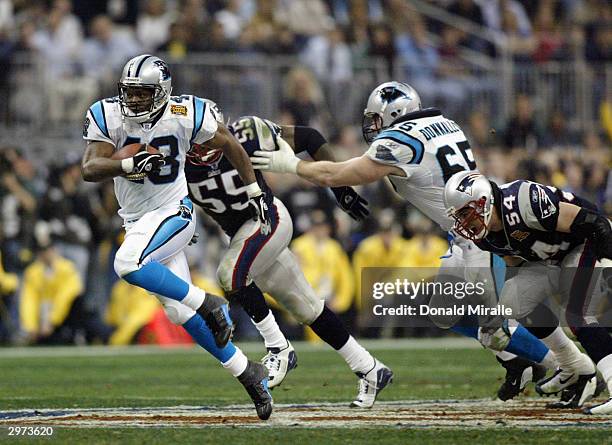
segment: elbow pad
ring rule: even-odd
[[[294,129],[294,141],[296,154],[298,152],[307,151],[312,157],[327,141],[319,131],[311,127],[295,126]]]
[[[609,220],[604,216],[592,210],[585,208],[581,208],[570,227],[571,233],[576,235],[581,238],[593,241],[593,248],[599,258],[609,258],[612,251],[612,227]]]

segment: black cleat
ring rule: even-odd
[[[559,402],[547,404],[547,408],[559,409],[576,408],[580,408],[585,403],[592,399],[597,389],[597,377],[595,373],[587,375],[580,375],[576,382],[561,392],[561,398]]]
[[[243,373],[237,378],[245,388],[255,406],[258,417],[262,420],[266,420],[271,416],[273,409],[273,400],[268,388],[268,369],[263,365],[249,360],[247,367]]]
[[[503,361],[497,358],[498,362],[506,369],[506,373],[505,380],[498,390],[497,395],[500,400],[505,401],[512,399],[521,393],[525,388],[527,384],[531,381],[535,382],[543,378],[546,374],[546,368],[529,360],[520,357],[516,357],[507,361]]]
[[[220,348],[224,348],[231,339],[234,327],[228,311],[228,303],[226,299],[212,294],[207,293],[203,303],[196,312],[202,317],[213,334],[216,345]]]

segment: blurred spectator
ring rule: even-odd
[[[372,27],[371,32],[371,43],[368,51],[368,55],[381,57],[385,60],[387,67],[387,75],[390,79],[394,76],[394,63],[396,55],[396,49],[395,49],[393,32],[389,26],[385,24],[380,24]]]
[[[4,344],[9,341],[17,330],[12,316],[15,293],[19,284],[19,279],[16,274],[5,271],[3,264],[3,259],[0,254],[0,344]]]
[[[471,112],[468,118],[468,126],[465,131],[468,136],[468,140],[471,146],[476,150],[488,149],[498,144],[495,132],[492,128],[487,114],[479,110]]]
[[[266,9],[270,8],[275,10],[275,17],[278,22],[286,24],[293,33],[303,38],[324,34],[328,30],[334,26],[334,22],[330,15],[326,4],[321,0],[277,0],[274,2],[271,0],[259,0],[258,5],[260,9]],[[272,4],[277,3],[276,8]]]
[[[9,272],[21,271],[24,263],[30,260],[30,253],[32,234],[38,202],[38,198],[32,165],[17,150],[9,148],[0,151],[0,189],[1,225],[2,251],[5,256],[5,266]]]
[[[476,24],[481,26],[485,26],[485,22],[484,17],[481,6],[474,0],[454,0],[451,4],[447,6],[447,11],[458,16],[471,21]]]
[[[504,145],[508,148],[522,147],[526,148],[530,151],[534,150],[538,147],[540,138],[540,131],[538,127],[530,98],[526,94],[521,94],[516,97],[514,114],[510,118],[506,125],[504,136]]]
[[[20,315],[22,328],[33,342],[52,342],[57,339],[60,330],[67,320],[75,301],[83,291],[84,287],[80,276],[72,262],[61,257],[52,246],[48,238],[40,241],[36,260],[25,269],[20,301]]]
[[[222,25],[226,39],[236,40],[241,33],[245,23],[244,17],[241,15],[242,1],[240,0],[228,0],[225,8],[215,14],[214,19]]]
[[[284,101],[281,108],[291,116],[292,122],[288,125],[312,126],[320,128],[317,122],[319,120],[323,95],[319,86],[311,72],[303,68],[299,67],[291,70],[288,74],[285,80],[284,93]]]
[[[568,57],[566,43],[560,24],[556,20],[554,13],[554,1],[548,0],[540,2],[538,13],[534,23],[535,37],[535,48],[533,56],[534,62],[543,63],[552,60],[560,60]]]
[[[304,275],[319,297],[324,300],[330,309],[339,314],[346,312],[353,304],[354,290],[354,280],[348,257],[339,243],[330,237],[332,229],[328,218],[323,211],[318,210],[311,213],[311,227],[307,232],[293,241],[290,248],[297,257]]]
[[[217,21],[212,21],[209,25],[209,32],[206,38],[203,39],[195,44],[199,51],[217,53],[223,53],[235,51],[237,49],[235,43],[226,38],[222,24]]]
[[[480,5],[485,24],[491,29],[495,31],[505,32],[504,25],[504,21],[512,20],[517,33],[521,36],[529,36],[531,33],[531,26],[529,18],[524,8],[520,2],[516,0],[486,0],[480,2]]]
[[[120,71],[129,59],[141,52],[141,48],[134,38],[128,33],[116,30],[114,24],[108,16],[102,15],[95,18],[91,21],[90,31],[91,37],[85,41],[82,57],[83,68],[86,75],[98,81],[104,89],[105,94],[114,90]]]
[[[133,343],[139,331],[151,321],[158,310],[163,310],[161,305],[158,300],[144,289],[131,285],[123,280],[119,280],[113,287],[105,316],[106,323],[115,329],[109,340],[109,345],[125,345]]]
[[[194,49],[188,27],[187,29],[182,23],[176,22],[170,25],[169,34],[169,39],[156,49],[159,52],[164,52],[169,54],[172,59],[177,60],[182,60]]]
[[[565,113],[559,110],[554,110],[550,115],[547,126],[542,136],[541,145],[548,147],[558,148],[563,147],[572,147],[578,144],[579,140],[577,134],[569,129]]]
[[[166,9],[167,5],[165,0],[146,0],[143,13],[139,15],[136,24],[136,35],[144,51],[151,51],[153,50],[168,40],[170,28],[173,18],[173,14]]]
[[[352,63],[350,50],[340,29],[335,28],[322,35],[312,37],[309,41],[302,55],[302,60],[305,65],[311,68],[320,81],[335,84],[349,80],[352,75]]]
[[[59,167],[53,171],[48,190],[43,198],[39,213],[41,220],[40,224],[45,224],[62,256],[72,261],[76,266],[81,276],[82,281],[86,280],[90,256],[90,248],[92,240],[92,224],[96,219],[91,207],[91,199],[81,186],[83,182],[80,169],[80,163],[72,162],[67,165]]]

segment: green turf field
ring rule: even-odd
[[[437,426],[427,419],[381,425],[352,418],[333,427],[294,423],[290,418],[275,425],[274,418],[283,419],[283,411],[316,412],[317,403],[339,403],[326,408],[332,414],[341,411],[356,393],[356,380],[339,356],[328,349],[297,346],[299,366],[273,394],[277,407],[272,421],[263,429],[250,406],[237,407],[237,414],[227,405],[245,405],[249,401],[241,386],[213,360],[199,350],[123,349],[113,351],[106,348],[0,350],[0,440],[15,440],[8,436],[7,423],[2,424],[2,413],[11,410],[69,409],[75,424],[55,424],[52,438],[39,438],[42,443],[53,439],[65,443],[217,443],[224,440],[233,443],[286,443],[299,440],[317,443],[456,443],[472,440],[476,443],[612,443],[611,419],[603,419],[581,430],[582,422],[561,428],[537,423],[517,428],[500,420],[498,426],[473,428],[475,423]],[[466,348],[467,344],[461,341],[448,343],[448,349],[430,347],[432,343],[398,342],[369,344],[371,350],[395,371],[395,383],[382,393],[380,400],[387,411],[362,411],[358,417],[379,416],[382,421],[397,413],[419,414],[419,401],[478,399],[469,408],[478,410],[488,405],[504,375],[491,353],[478,348]],[[111,423],[98,427],[80,423],[80,409],[91,418],[99,418],[87,409],[123,407],[152,407],[168,407],[159,418],[162,423],[175,413],[178,405],[197,414],[202,406],[216,415],[214,424],[205,424],[196,419],[194,423],[157,427],[154,421],[145,427],[131,421],[123,410]],[[263,353],[263,347],[244,347],[251,358],[259,358]],[[520,420],[519,404],[510,415]],[[285,406],[309,403],[308,408]],[[336,422],[343,416],[328,416]],[[45,420],[35,425],[53,425]],[[492,413],[497,409],[491,400]],[[301,412],[299,419],[308,418]],[[230,420],[224,425],[224,415]],[[233,419],[243,419],[236,424]]]

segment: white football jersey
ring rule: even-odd
[[[366,156],[377,162],[398,167],[406,173],[406,177],[391,175],[387,176],[397,193],[412,204],[447,231],[453,227],[453,220],[447,215],[443,199],[445,184],[452,175],[461,171],[471,171],[476,169],[476,164],[466,136],[455,122],[444,117],[437,109],[426,109],[407,115],[379,134],[366,152]]]
[[[103,99],[93,104],[87,112],[84,125],[83,138],[89,141],[103,141],[112,144],[116,150],[133,143],[146,143],[159,149],[165,156],[166,165],[157,173],[153,173],[138,182],[128,180],[121,176],[113,177],[115,193],[120,206],[119,215],[126,221],[136,220],[146,213],[172,202],[177,202],[184,198],[188,193],[184,170],[186,155],[193,143],[200,144],[212,138],[217,131],[218,125],[207,103],[194,95],[173,96],[162,115],[154,125],[139,124],[123,118],[118,98]]]

